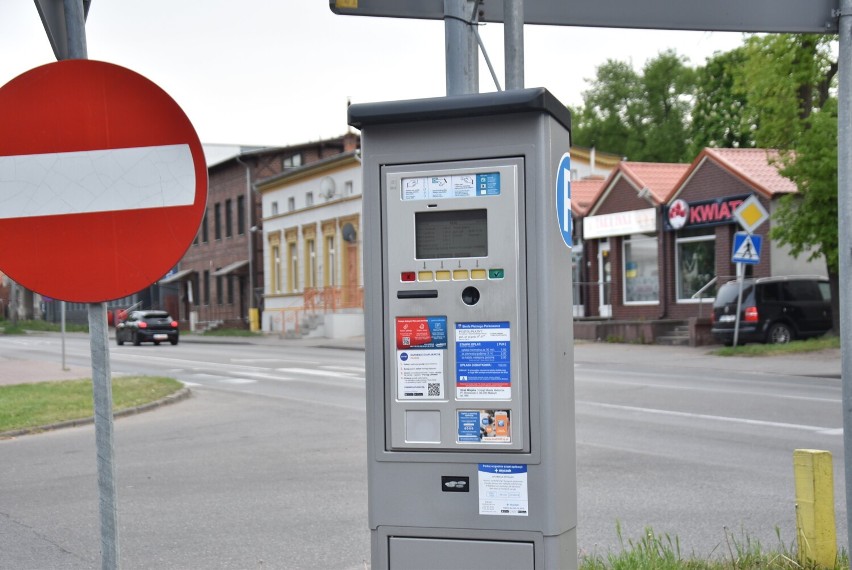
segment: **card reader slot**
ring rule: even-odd
[[[408,299],[431,298],[438,298],[438,291],[434,289],[425,289],[423,290],[402,290],[397,292],[397,299]]]

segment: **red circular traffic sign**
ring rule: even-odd
[[[207,205],[207,169],[200,141],[188,118],[170,96],[145,77],[117,65],[91,60],[64,60],[30,70],[0,87],[0,269],[25,287],[48,297],[75,302],[98,302],[131,295],[158,280],[178,262],[194,238]]]

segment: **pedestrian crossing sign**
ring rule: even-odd
[[[735,232],[734,238],[732,258],[732,262],[737,263],[755,264],[759,263],[762,243],[762,237],[759,235],[755,235],[745,232]]]

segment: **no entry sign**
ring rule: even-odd
[[[90,60],[65,60],[29,70],[0,88],[0,269],[25,287],[52,298],[77,302],[98,302],[123,297],[143,289],[163,276],[181,258],[196,234],[207,203],[207,173],[203,150],[193,126],[178,105],[158,86],[137,73],[112,64]]]

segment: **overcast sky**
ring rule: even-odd
[[[182,106],[204,143],[286,145],[339,136],[346,131],[346,104],[445,95],[444,30],[443,22],[334,15],[324,0],[93,0],[87,24],[88,57],[128,67],[157,83]],[[671,47],[696,66],[715,51],[726,51],[742,43],[741,33],[624,30],[528,25],[525,29],[525,86],[546,87],[565,104],[578,104],[597,66],[609,59],[629,61],[639,70],[648,59]],[[56,60],[32,0],[1,0],[0,11],[0,85],[30,69]],[[503,28],[497,23],[480,27],[485,46],[503,84]],[[496,90],[485,63],[480,59],[480,91]]]

